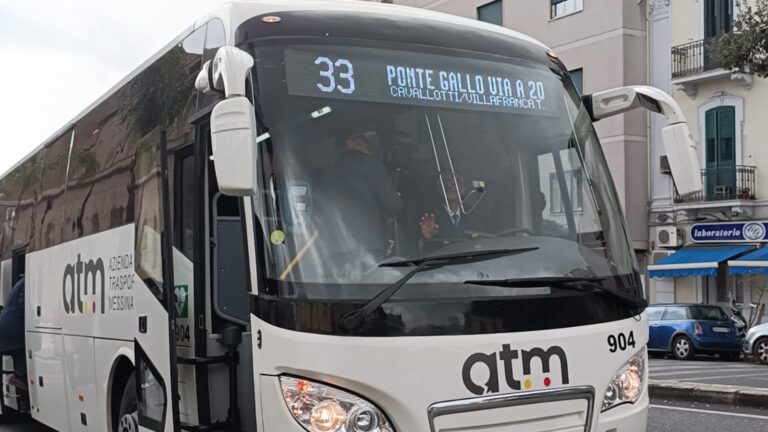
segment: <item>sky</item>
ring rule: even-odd
[[[224,0],[0,0],[0,106],[0,175],[67,123],[129,73],[169,42],[197,19],[224,2]]]

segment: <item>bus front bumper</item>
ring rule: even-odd
[[[596,427],[592,429],[597,432],[645,432],[647,425],[647,419],[649,404],[648,390],[644,394],[638,402],[634,404],[625,404],[601,413],[599,415]]]
[[[594,406],[594,418],[591,432],[646,432],[647,418],[649,403],[648,391],[646,390],[640,400],[634,404],[625,404],[601,413],[599,405]],[[263,430],[270,432],[304,432],[304,428],[291,416],[283,400],[279,397],[280,391],[276,377],[262,377],[263,388],[274,390],[262,393],[262,411],[261,416]],[[411,418],[410,422],[416,420]]]

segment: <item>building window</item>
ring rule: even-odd
[[[572,70],[569,72],[574,85],[580,95],[584,94],[583,93],[583,68]]]
[[[577,12],[583,10],[583,0],[551,0],[551,18],[555,18],[563,16]]]
[[[478,20],[489,23],[499,25],[503,25],[503,7],[502,0],[497,0],[492,2],[478,7],[477,10],[477,14]]]
[[[704,27],[706,39],[719,37],[723,34],[728,33],[732,30],[734,10],[733,9],[733,0],[705,0],[704,5]]]
[[[567,186],[569,189],[568,198],[572,207],[572,213],[582,213],[584,210],[584,195],[583,191],[584,187],[582,171],[577,169],[576,171],[569,171],[565,172],[565,178]],[[550,208],[550,214],[566,214],[566,208],[564,201],[565,197],[561,193],[560,183],[556,173],[550,173],[550,195],[551,199]]]
[[[736,135],[735,106],[719,106],[705,111],[705,152],[706,158],[705,187],[708,198],[715,199],[737,195],[737,177],[735,141]]]

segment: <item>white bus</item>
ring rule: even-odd
[[[580,97],[559,57],[536,40],[500,27],[419,9],[352,1],[233,1],[195,24],[0,178],[0,293],[4,299],[15,280],[25,277],[26,387],[12,385],[4,374],[3,410],[18,410],[27,397],[32,418],[59,431],[240,431],[295,432],[539,431],[643,431],[648,408],[645,297],[622,213],[592,121],[642,106],[669,118],[664,134],[677,189],[683,194],[701,189],[693,143],[676,103],[665,93],[648,87],[627,87]],[[14,368],[6,355],[3,370]]]

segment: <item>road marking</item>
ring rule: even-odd
[[[696,369],[702,369],[702,367],[698,365],[691,365],[669,366],[659,367],[652,365],[651,366],[651,370],[675,370]]]
[[[690,371],[666,372],[658,372],[650,371],[651,378],[656,377],[678,375],[696,374],[717,372],[719,371],[705,370],[694,370]],[[768,371],[762,370],[754,370],[754,375],[763,375],[768,374]],[[753,370],[747,369],[739,369],[732,372],[739,373],[743,373],[750,372]],[[727,372],[725,369],[719,372]]]
[[[682,381],[703,380],[722,379],[729,378],[752,377],[756,377],[756,374],[742,374],[740,375],[732,375],[710,376],[703,376],[699,377],[689,378],[676,379],[675,381]],[[760,374],[763,375],[768,375],[768,374]]]
[[[707,410],[679,407],[673,407],[661,405],[655,405],[651,404],[649,408],[663,409],[690,412],[728,416],[741,417],[747,418],[762,419],[768,419],[768,416],[764,416],[751,414],[735,413]]]
[[[717,363],[686,364],[677,366],[671,365],[662,366],[650,364],[651,369],[660,370],[676,370],[698,368],[714,369],[721,368],[745,368],[766,369],[765,366],[745,362],[741,363],[730,363],[721,362]]]

